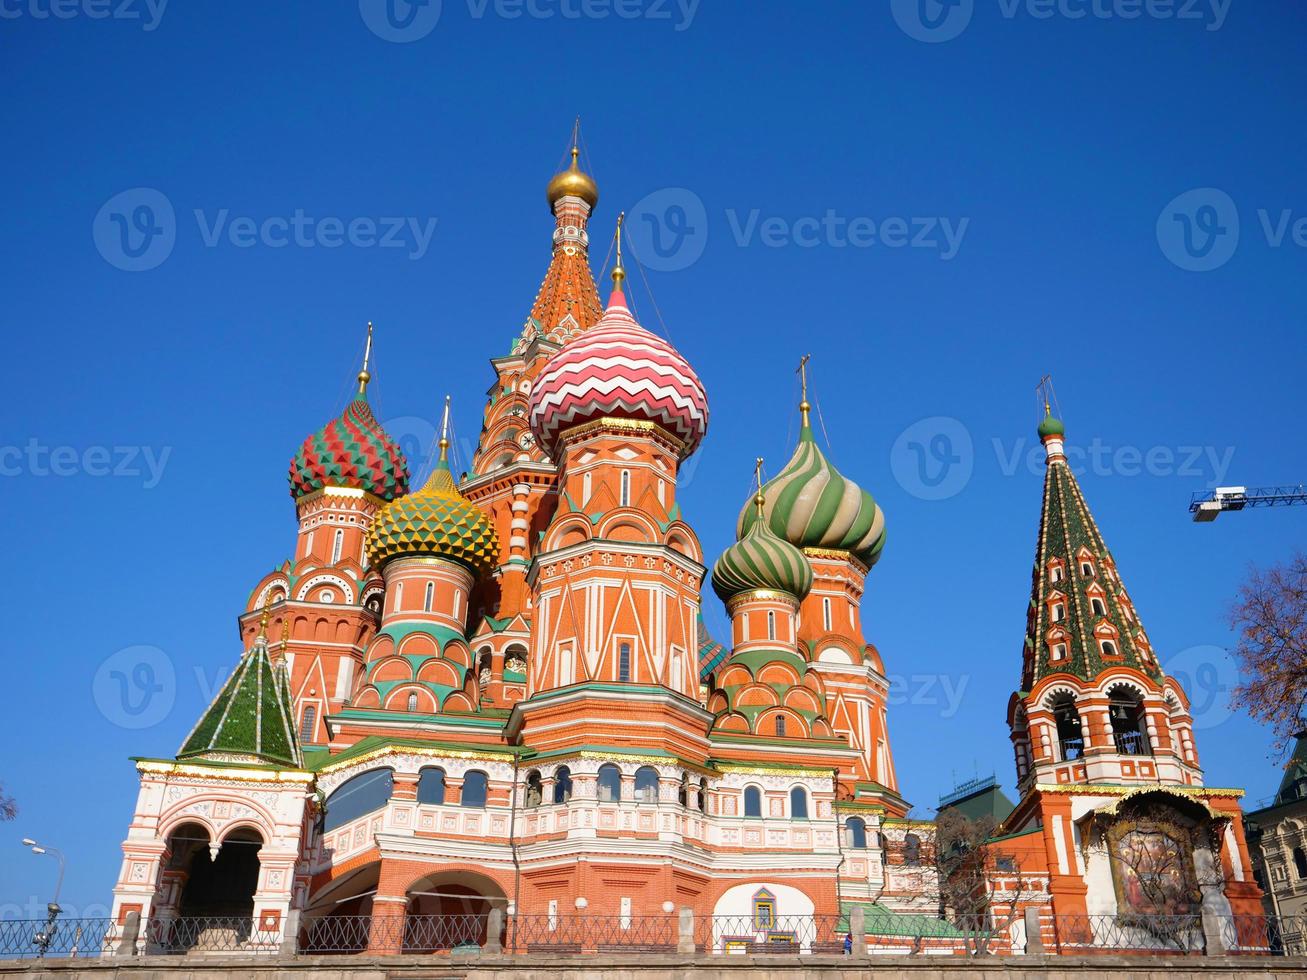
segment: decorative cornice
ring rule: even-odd
[[[869,566],[854,554],[848,551],[813,547],[805,547],[801,549],[806,556],[821,560],[846,561],[854,566],[866,575],[869,570]]]
[[[715,761],[714,766],[721,773],[737,773],[749,775],[765,775],[786,776],[829,779],[832,775],[832,770],[828,768],[815,768],[756,765]]]
[[[647,437],[656,437],[667,443],[678,452],[685,447],[685,442],[654,422],[645,420],[624,419],[608,416],[604,416],[575,426],[561,430],[558,437],[560,443],[581,440],[598,433],[607,432],[616,432]]]
[[[726,604],[727,614],[733,616],[738,607],[747,603],[757,601],[771,601],[780,602],[791,607],[795,611],[799,610],[800,602],[794,596],[778,590],[762,589],[756,589],[741,593],[731,598]]]
[[[334,771],[344,767],[375,760],[390,755],[416,755],[434,758],[500,762],[510,760],[516,753],[510,750],[498,751],[476,751],[430,747],[386,745],[360,755],[350,756],[327,764],[316,770],[319,775]]]
[[[1141,792],[1157,791],[1168,792],[1199,797],[1208,796],[1227,798],[1243,798],[1246,790],[1239,788],[1154,784],[1121,785],[1117,784],[1054,784],[1038,783],[1032,788],[1037,792],[1047,794],[1123,796]]]
[[[265,769],[239,768],[145,759],[137,759],[137,773],[167,776],[183,776],[213,780],[271,783],[275,782],[309,784],[315,778],[312,772],[295,769]]]

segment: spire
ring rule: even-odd
[[[201,759],[260,763],[279,766],[301,766],[302,758],[292,722],[288,682],[284,676],[284,668],[274,668],[268,655],[266,628],[269,615],[269,603],[265,600],[260,619],[259,633],[250,649],[244,654],[230,677],[188,736],[178,753],[178,760]]]
[[[809,415],[811,407],[807,397],[807,365],[811,355],[806,353],[801,358],[797,372],[800,376],[801,386],[801,401],[799,406],[801,415],[801,434],[808,433],[810,439],[810,420]]]
[[[611,274],[613,287],[609,302],[609,308],[616,306],[626,308],[623,285],[626,275],[622,262],[622,231],[624,220],[624,212],[620,212],[617,219],[615,234],[615,249],[616,255],[615,264]]]
[[[371,377],[369,370],[369,364],[372,347],[373,331],[373,325],[370,320],[367,325],[367,336],[361,372],[357,376],[359,386],[356,399],[366,401],[366,390]]]
[[[762,457],[757,457],[755,464],[755,473],[756,493],[754,499],[757,518],[761,521],[764,515],[764,508],[766,500],[763,487],[761,474],[764,460]]]
[[[1132,667],[1160,681],[1162,674],[1152,647],[1120,577],[1107,544],[1094,519],[1063,450],[1063,428],[1048,407],[1039,431],[1048,452],[1025,647],[1022,690],[1028,690],[1044,675],[1064,672],[1091,681],[1104,669],[1121,665]]]
[[[579,167],[579,118],[574,126],[571,142],[571,165],[554,176],[548,185],[547,196],[555,221],[552,258],[520,337],[514,344],[515,353],[536,337],[542,336],[551,342],[561,344],[591,327],[602,316],[603,308],[588,261],[588,220],[598,200],[597,184]]]

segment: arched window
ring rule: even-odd
[[[1307,856],[1302,847],[1296,847],[1293,851],[1293,858],[1297,874],[1300,880],[1307,878]]]
[[[1106,616],[1106,608],[1102,599],[1095,597],[1091,599],[1091,607],[1092,611],[1095,615],[1102,616]]]
[[[312,705],[306,705],[302,712],[300,729],[299,734],[299,741],[303,744],[312,742],[314,738],[316,727],[316,706]]]
[[[1052,616],[1053,622],[1060,622],[1063,620],[1065,613],[1065,606],[1061,603],[1055,603],[1052,608]]]
[[[438,767],[427,767],[420,770],[417,791],[417,802],[424,804],[441,805],[445,803],[445,771]]]
[[[1054,566],[1050,568],[1050,583],[1056,583],[1062,580],[1062,570],[1061,566]]]
[[[678,793],[678,802],[680,806],[685,807],[688,802],[689,780],[688,774],[682,772]]]
[[[398,611],[403,609],[403,583],[401,582],[396,584],[395,591],[394,610]]]
[[[823,617],[823,626],[826,631],[832,630],[832,609],[830,597],[823,597],[822,601]]]
[[[796,786],[790,790],[790,817],[793,819],[808,819],[808,798],[806,790],[802,787]]]
[[[585,472],[582,478],[582,507],[589,501],[591,495],[592,481],[592,474],[589,472]]]
[[[333,545],[331,559],[332,564],[339,562],[342,553],[344,534],[343,529],[337,529],[334,534]]]
[[[407,696],[406,709],[409,712],[416,712],[418,709],[418,695],[415,693],[411,693]]]
[[[1118,685],[1108,690],[1109,704],[1109,717],[1111,722],[1113,739],[1117,752],[1130,755],[1151,755],[1151,750],[1146,731],[1144,710],[1141,698],[1135,690],[1125,685]]]
[[[767,631],[767,639],[772,640],[776,640],[776,623],[775,612],[769,610],[766,615]]]
[[[708,805],[708,783],[706,778],[701,778],[699,782],[698,803],[698,807],[701,812],[706,814]]]
[[[484,808],[487,802],[488,778],[485,772],[477,770],[470,770],[464,776],[460,804],[465,807]]]
[[[572,794],[572,780],[569,767],[561,766],[555,770],[554,777],[553,802],[559,804],[568,802]]]
[[[1101,648],[1103,656],[1112,657],[1118,656],[1118,650],[1114,641],[1110,640],[1103,640],[1101,643]]]
[[[865,849],[867,845],[866,823],[863,819],[855,816],[847,819],[845,823],[847,846],[854,849]]]
[[[771,930],[776,924],[776,902],[774,894],[764,888],[753,895],[752,902],[754,928],[758,930]]]
[[[538,770],[532,770],[527,775],[525,799],[526,808],[533,808],[539,806],[542,801],[542,779]]]
[[[919,836],[911,832],[905,835],[904,842],[904,864],[910,866],[917,866],[921,864],[921,841]]]
[[[622,470],[620,477],[620,500],[619,505],[623,507],[630,507],[630,470]]]
[[[749,817],[762,817],[762,796],[761,789],[757,786],[751,785],[744,788],[744,816]]]
[[[786,730],[786,717],[783,715],[777,715],[775,718],[775,734],[779,737],[785,737],[787,733]]]
[[[424,611],[429,612],[433,610],[434,594],[434,582],[427,582],[424,595]]]
[[[1082,576],[1086,578],[1092,578],[1094,574],[1094,569],[1092,563],[1083,560],[1080,567]]]
[[[327,797],[325,804],[326,810],[322,831],[328,832],[385,806],[390,798],[393,787],[393,773],[390,768],[369,770],[349,779]]]
[[[619,643],[618,680],[626,682],[631,680],[631,648],[630,644],[626,642]]]
[[[598,799],[602,802],[616,802],[621,800],[621,773],[617,766],[612,764],[605,764],[598,769]]]
[[[638,803],[656,803],[658,799],[658,773],[653,767],[645,766],[636,770],[635,777],[635,797]]]
[[[1052,708],[1056,726],[1061,757],[1063,761],[1073,761],[1083,758],[1084,743],[1080,718],[1071,693],[1062,693],[1053,701]]]

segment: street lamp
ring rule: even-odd
[[[52,901],[47,904],[47,918],[44,929],[35,935],[33,941],[39,951],[38,956],[43,958],[53,941],[56,933],[56,921],[62,910],[58,902],[66,867],[64,854],[56,848],[42,845],[30,838],[24,838],[21,843],[37,855],[50,855],[56,857],[60,863],[56,886]]]

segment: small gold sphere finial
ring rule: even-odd
[[[623,210],[618,216],[615,235],[616,241],[616,259],[614,268],[611,275],[615,288],[620,290],[626,275],[622,262],[622,231],[625,215]]]
[[[362,367],[357,377],[359,385],[357,396],[365,399],[367,386],[371,379],[371,375],[368,369],[372,347],[373,325],[370,320],[367,325],[367,338]]]

